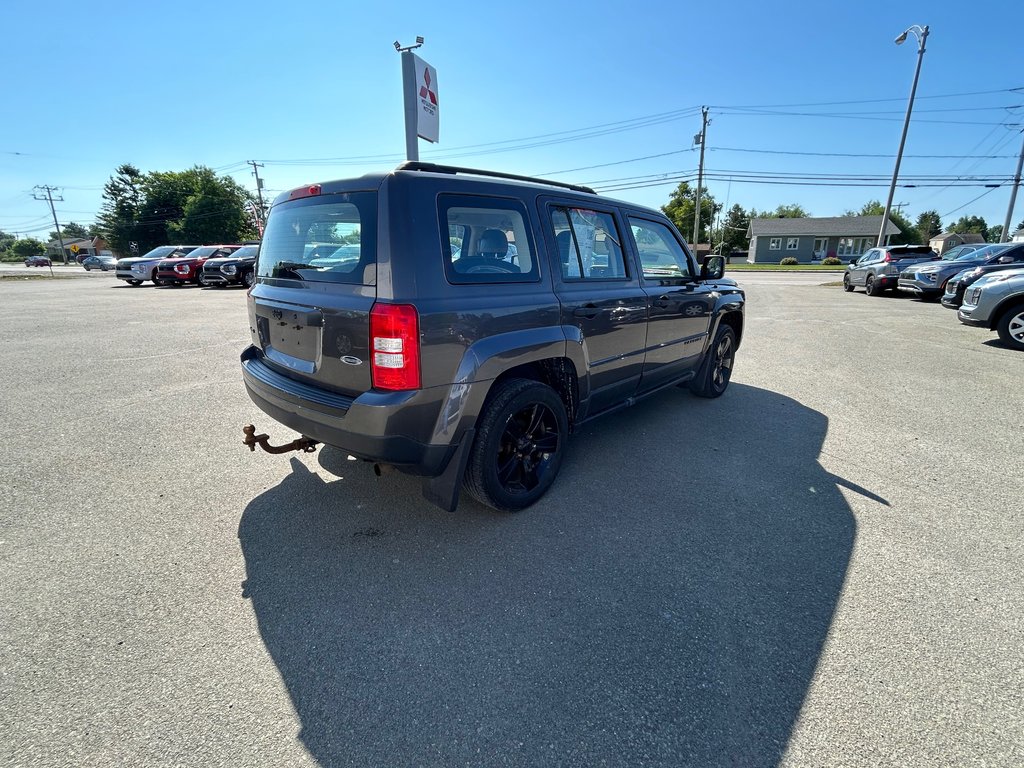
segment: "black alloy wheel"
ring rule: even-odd
[[[242,281],[246,288],[251,288],[255,281],[254,275],[254,271],[250,270],[250,271],[245,272],[242,278]]]
[[[843,287],[846,292],[850,292],[854,291],[854,287],[851,282],[849,273],[844,273],[843,280]]]
[[[502,511],[518,511],[536,502],[553,483],[563,460],[568,433],[568,422],[564,403],[552,388],[540,382],[527,379],[512,379],[498,385],[480,422],[471,452],[464,483],[467,490],[482,503]]]
[[[872,275],[868,275],[866,279],[865,286],[865,291],[867,295],[871,296],[875,296],[880,294],[880,290],[875,287],[875,277]]]
[[[690,385],[691,391],[697,396],[709,398],[715,398],[721,396],[726,390],[729,384],[735,361],[735,354],[737,345],[735,332],[731,326],[723,324],[719,328],[705,360],[700,369],[697,376]]]

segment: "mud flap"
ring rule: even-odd
[[[442,474],[436,477],[424,478],[422,485],[422,494],[426,500],[449,512],[453,512],[457,508],[462,482],[475,437],[475,430],[471,429],[464,432],[458,448],[452,456]]]

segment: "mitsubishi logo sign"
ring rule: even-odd
[[[436,70],[416,55],[410,53],[414,59],[416,77],[415,81],[417,89],[416,97],[416,132],[419,137],[434,143],[438,142],[439,132],[439,106]]]

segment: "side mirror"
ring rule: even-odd
[[[720,255],[709,255],[704,258],[701,267],[701,280],[712,280],[719,279],[724,275],[725,269],[725,257]]]
[[[998,264],[1007,264],[1014,263],[1014,258],[1011,256],[1003,256],[998,259]]]

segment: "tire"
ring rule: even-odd
[[[723,324],[719,327],[712,344],[709,348],[706,359],[699,369],[697,376],[690,385],[691,391],[697,396],[707,398],[717,398],[725,392],[731,379],[731,374],[735,361],[736,339],[735,332],[730,326]]]
[[[205,287],[208,285],[205,278],[204,274],[200,271],[196,278],[195,283],[197,287]]]
[[[1003,344],[1013,349],[1024,351],[1024,304],[1016,304],[1003,313],[996,326],[999,337]]]
[[[139,280],[133,280],[128,280],[126,281],[129,285],[133,287],[137,287],[141,285],[143,281]]]
[[[85,271],[91,271],[91,267],[88,266],[84,266]]]
[[[152,279],[152,281],[153,285],[158,287],[163,285],[163,284],[162,280],[161,280],[154,275],[151,279]]]
[[[255,281],[254,271],[248,271],[242,276],[242,281],[243,285],[247,288],[251,288]]]
[[[849,273],[844,273],[843,281],[843,285],[844,291],[849,292],[853,292],[855,287],[851,284]]]
[[[868,296],[877,296],[881,294],[881,290],[875,287],[875,275],[867,275],[865,283],[865,291]]]
[[[479,421],[463,482],[467,491],[480,502],[500,511],[513,512],[526,508],[540,499],[555,480],[566,452],[568,433],[568,421],[564,404],[558,394],[546,384],[527,379],[511,379],[498,385]]]

